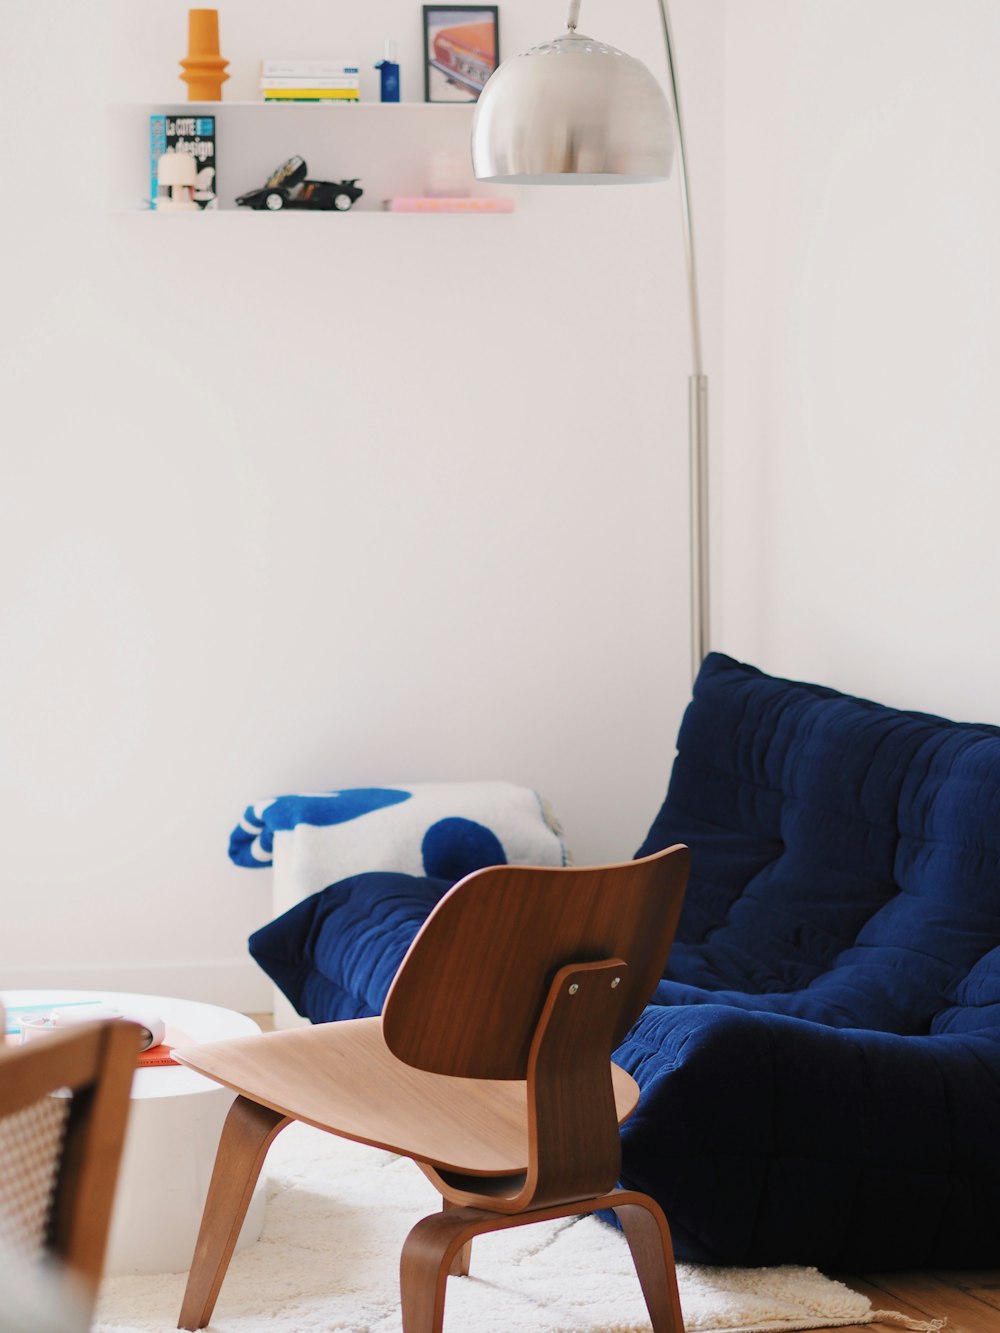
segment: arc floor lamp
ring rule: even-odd
[[[581,0],[570,0],[566,34],[503,62],[490,78],[478,101],[472,132],[473,168],[479,180],[526,184],[599,184],[661,182],[669,176],[676,142],[692,343],[692,367],[689,383],[689,444],[691,575],[691,645],[693,673],[697,671],[709,647],[708,440],[708,382],[703,370],[696,266],[689,183],[671,25],[666,0],[658,0],[665,44],[672,106],[655,77],[642,62],[577,31]]]

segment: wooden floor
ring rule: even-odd
[[[892,1311],[918,1321],[947,1320],[945,1333],[1000,1333],[1000,1269],[984,1271],[930,1272],[854,1275],[834,1274],[840,1281],[869,1298],[874,1310]],[[900,1325],[880,1323],[854,1326],[844,1329],[840,1333],[900,1333]],[[272,1015],[268,1014],[252,1014],[263,1030],[273,1029]]]
[[[936,1319],[946,1319],[945,1333],[1000,1333],[1000,1270],[978,1271],[969,1270],[953,1272],[927,1272],[867,1275],[863,1278],[845,1275],[835,1275],[853,1289],[869,1297],[874,1310],[890,1310],[915,1320],[927,1322]],[[841,1333],[899,1333],[899,1325],[879,1323],[852,1327]]]

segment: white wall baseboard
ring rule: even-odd
[[[68,967],[29,966],[4,968],[0,980],[0,991],[19,989],[80,989],[150,994],[214,1004],[242,1012],[272,1012],[274,988],[265,974],[250,959],[237,961],[189,963],[185,962],[133,965],[87,965]]]

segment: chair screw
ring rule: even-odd
[[[616,976],[612,981],[611,985],[612,989],[616,988],[619,986],[621,978]]]
[[[580,986],[576,983],[572,983],[569,988],[569,994],[574,995],[578,992]]]

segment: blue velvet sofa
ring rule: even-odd
[[[623,1128],[623,1183],[656,1196],[667,1212],[679,1256],[690,1261],[729,1264],[809,1263],[830,1270],[996,1266],[1000,1239],[1000,730],[885,707],[826,688],[776,679],[715,653],[705,661],[683,722],[668,793],[639,854],[684,841],[692,849],[692,873],[677,942],[657,994],[615,1055],[643,1088],[639,1108]],[[448,882],[371,873],[343,881],[306,900],[252,937],[250,950],[303,1014],[316,1021],[377,1013],[402,953]]]

